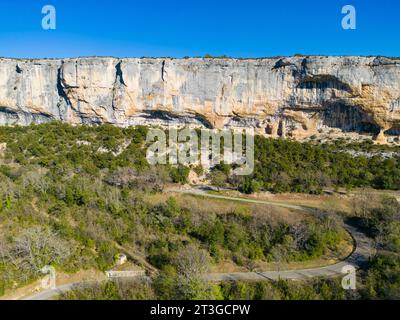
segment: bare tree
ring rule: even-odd
[[[310,230],[308,226],[304,224],[298,224],[291,226],[291,232],[293,236],[295,249],[299,251],[304,249],[309,238],[310,234]]]
[[[182,250],[175,259],[175,263],[177,268],[178,273],[190,277],[195,276],[207,272],[210,263],[210,259],[209,254],[205,250],[199,249],[194,245],[189,245]]]
[[[288,252],[288,248],[283,244],[277,244],[279,245],[275,245],[271,250],[271,253],[277,265],[278,277],[280,277],[280,272],[284,263],[287,262],[289,257]]]
[[[142,190],[146,190],[150,189],[160,191],[164,189],[166,183],[171,181],[169,174],[166,168],[162,166],[152,166],[146,169],[138,174],[136,179],[134,182],[136,188]]]
[[[210,288],[206,281],[200,276],[208,270],[210,261],[210,258],[208,254],[205,250],[198,249],[195,245],[189,245],[182,250],[175,259],[175,263],[178,273],[176,281],[176,288],[178,295],[181,299],[203,299],[210,298]]]
[[[370,210],[374,205],[375,200],[376,202],[376,196],[372,193],[370,192],[366,189],[361,189],[354,197],[352,202],[353,210],[354,214],[359,217],[362,218],[368,218],[370,211]]]
[[[137,180],[136,179],[138,175],[135,169],[124,167],[120,168],[114,172],[108,174],[105,178],[105,182],[113,186],[124,187],[135,180]]]
[[[47,170],[43,168],[39,167],[35,167],[34,166],[33,171],[29,171],[23,174],[21,180],[22,178],[22,185],[24,189],[28,187],[29,186],[31,186],[36,190],[43,194],[46,194],[50,186],[50,184],[49,179],[45,176],[47,172]]]
[[[46,228],[39,226],[35,226],[21,232],[12,245],[10,255],[14,262],[17,263],[17,267],[32,272],[37,272],[46,265],[57,262],[62,262],[69,258],[72,253],[70,247],[67,242],[63,240],[54,232],[48,228]]]
[[[232,185],[234,189],[238,190],[240,186],[243,182],[245,180],[243,176],[233,175],[229,177],[228,178],[228,183]]]

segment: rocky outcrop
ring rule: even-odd
[[[186,124],[216,128],[229,127],[255,127],[259,133],[272,136],[284,136],[302,139],[315,135],[340,135],[364,133],[378,137],[379,141],[386,142],[387,137],[400,135],[400,60],[381,57],[351,57],[298,56],[285,58],[251,59],[146,59],[84,58],[57,60],[30,60],[0,59],[0,124],[26,124],[59,120],[75,124],[86,123],[109,123],[121,126],[144,124]]]

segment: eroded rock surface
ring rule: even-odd
[[[84,123],[110,123],[121,126],[141,124],[187,124],[217,128],[230,127],[255,127],[258,133],[273,136],[293,137],[298,139],[327,134],[340,135],[363,133],[373,135],[382,143],[400,134],[400,59],[377,57],[336,57],[309,56],[299,57],[256,59],[143,59],[83,58],[59,60],[30,60],[0,59],[0,124],[26,124],[59,120],[75,124]]]

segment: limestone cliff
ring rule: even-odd
[[[260,59],[151,59],[83,58],[59,60],[30,60],[0,59],[0,124],[25,124],[59,120],[75,124],[84,123],[110,123],[122,126],[141,124],[187,124],[217,128],[228,127],[255,127],[259,133],[274,136],[290,136],[301,139],[314,135],[367,133],[375,136],[381,141],[400,134],[400,59],[377,57],[348,57],[301,56]]]

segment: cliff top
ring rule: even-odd
[[[212,56],[206,55],[202,57],[201,56],[185,57],[180,58],[174,57],[126,57],[104,56],[81,56],[75,57],[53,58],[24,58],[4,57],[0,57],[0,60],[34,61],[59,61],[63,60],[92,59],[104,59],[137,60],[194,60],[198,61],[207,60],[224,60],[247,61],[267,60],[290,59],[317,58],[337,59],[346,58],[367,58],[372,59],[379,58],[391,60],[400,60],[400,57],[395,57],[376,55],[366,55],[368,56],[360,55],[321,55],[315,54],[311,55],[301,54],[297,54],[290,56],[286,56],[254,57],[240,57],[218,56]]]

